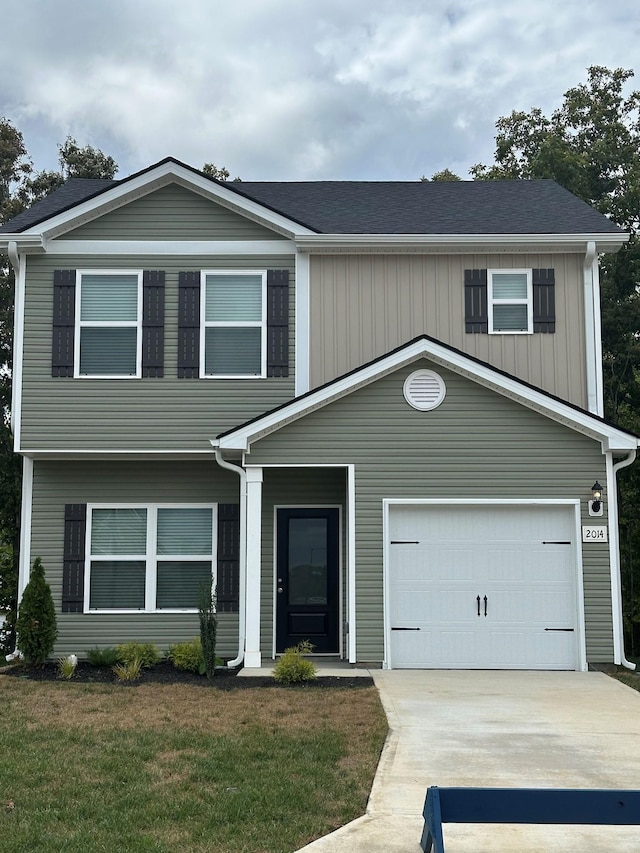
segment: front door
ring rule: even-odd
[[[339,653],[339,512],[337,508],[298,508],[277,510],[276,651],[280,653],[304,640],[308,640],[313,644],[315,653]]]

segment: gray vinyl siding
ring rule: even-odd
[[[590,488],[595,479],[606,482],[605,460],[598,443],[452,372],[420,360],[288,425],[255,443],[248,458],[249,464],[353,463],[355,467],[356,516],[357,660],[378,661],[383,659],[383,551],[382,500],[386,498],[557,498],[580,499],[584,523],[595,523],[586,515]],[[591,663],[613,660],[612,617],[608,545],[592,543],[582,546],[583,557],[587,655]],[[447,389],[445,401],[433,412],[419,412],[410,407],[403,398],[403,383],[408,374],[420,367],[431,367],[444,378]],[[606,524],[606,516],[596,522]]]
[[[310,354],[311,388],[316,387],[365,363],[422,334],[426,334],[577,405],[587,407],[584,326],[582,255],[531,254],[523,255],[403,255],[311,256],[311,335]],[[472,268],[555,268],[556,330],[555,334],[509,335],[465,334],[464,270]]]
[[[41,557],[55,603],[59,636],[54,655],[75,653],[82,657],[94,645],[103,646],[134,640],[156,643],[165,651],[171,643],[184,641],[199,635],[198,613],[171,614],[151,613],[112,614],[85,614],[61,613],[61,594],[63,558],[64,507],[65,503],[132,503],[237,503],[239,499],[239,478],[232,473],[221,469],[213,460],[205,463],[147,463],[65,462],[35,461],[34,475],[31,558]],[[221,613],[218,617],[218,652],[222,657],[235,658],[238,648],[238,613]]]
[[[344,550],[346,533],[345,502],[346,498],[346,474],[344,468],[298,469],[277,468],[264,470],[262,532],[261,622],[261,648],[263,657],[271,657],[273,653],[274,607],[274,571],[275,507],[303,507],[323,505],[340,507],[342,531],[341,557],[343,568],[343,600],[345,600],[346,579]],[[346,620],[346,611],[342,614]]]
[[[282,239],[281,235],[229,210],[194,192],[175,184],[169,184],[64,234],[64,239],[91,240],[266,240]]]
[[[45,450],[141,450],[210,450],[209,440],[220,433],[294,397],[294,340],[295,268],[292,256],[278,257],[138,257],[107,256],[84,258],[55,256],[28,258],[23,371],[22,428],[21,448],[26,451]],[[54,269],[93,269],[163,269],[166,273],[165,340],[165,378],[119,379],[51,378],[51,349]],[[181,270],[220,269],[288,269],[290,274],[289,377],[239,380],[177,379],[177,347],[178,275]]]

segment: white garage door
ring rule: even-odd
[[[522,505],[476,505],[438,506],[423,505],[391,505],[389,516],[389,665],[395,668],[573,669],[577,667],[577,617],[575,579],[575,528],[573,507]]]

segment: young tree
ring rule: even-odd
[[[588,69],[588,81],[568,90],[560,107],[547,116],[537,107],[528,112],[516,111],[497,120],[495,162],[489,166],[477,164],[469,171],[476,180],[551,178],[593,206],[632,235],[630,240],[618,253],[601,257],[601,294],[605,415],[626,429],[640,434],[640,165],[640,91],[627,89],[634,71],[593,66]],[[633,562],[633,554],[640,551],[640,465],[622,471],[620,476],[621,508],[620,516],[625,617],[632,653],[640,652],[640,561]]]
[[[56,616],[50,588],[45,579],[44,568],[40,558],[36,558],[33,565],[29,582],[24,590],[16,625],[18,647],[29,665],[41,665],[47,661],[53,650],[57,634]]]

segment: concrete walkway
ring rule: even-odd
[[[373,675],[387,714],[391,731],[377,771],[365,816],[302,849],[312,853],[419,853],[424,799],[428,785],[451,786],[593,788],[640,788],[640,694],[601,673],[460,671],[373,671]],[[446,853],[484,853],[639,853],[640,827],[491,826],[450,824],[444,827]]]

